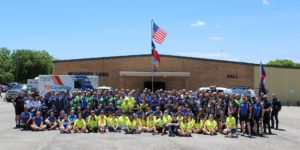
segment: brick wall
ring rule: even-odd
[[[179,57],[161,56],[161,63],[157,69],[157,71],[183,72],[191,72],[191,77],[156,77],[154,81],[166,82],[166,89],[180,89],[184,88],[193,90],[200,87],[213,85],[226,87],[233,86],[248,86],[253,88],[254,78],[254,66],[250,64],[246,64],[229,62],[218,61],[199,59],[195,59]],[[54,74],[68,74],[68,72],[109,72],[109,77],[100,77],[100,81],[99,85],[111,86],[115,88],[138,88],[142,89],[144,85],[144,81],[151,81],[151,77],[121,77],[119,73],[121,71],[151,71],[151,56],[135,56],[131,57],[107,58],[100,59],[65,61],[58,61],[54,62]],[[238,78],[228,78],[227,74],[232,75]]]

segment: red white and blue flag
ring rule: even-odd
[[[167,36],[167,32],[166,32],[161,28],[158,26],[153,22],[153,29],[152,36],[156,43],[157,42],[158,44],[162,44],[166,37]]]
[[[157,52],[154,42],[153,44],[153,40],[151,44],[152,46],[152,55],[153,59],[152,60],[152,64],[156,65],[160,63],[160,57],[158,51]]]
[[[265,79],[267,75],[263,65],[261,61],[260,66],[260,74],[261,78],[260,82],[259,95],[262,93],[267,94],[267,92],[265,86]]]

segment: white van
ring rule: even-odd
[[[41,95],[43,96],[47,93],[51,91],[59,91],[68,90],[72,92],[77,89],[81,90],[92,89],[97,89],[98,87],[99,80],[98,76],[77,75],[40,75],[38,79],[39,83],[38,84],[38,89]]]

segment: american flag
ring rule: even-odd
[[[161,28],[158,26],[153,22],[153,34],[152,36],[155,41],[160,44],[162,44],[166,37],[167,36],[167,32],[166,32]]]

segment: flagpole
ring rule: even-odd
[[[152,70],[151,68],[152,74],[152,81],[151,82],[152,92],[154,92],[154,74],[153,76],[154,72],[153,58],[152,53],[150,58],[151,58],[151,62]],[[153,18],[151,21],[151,33],[150,31],[151,35],[151,39],[150,37],[151,41],[150,39],[151,51],[152,52],[152,42],[153,28]]]

